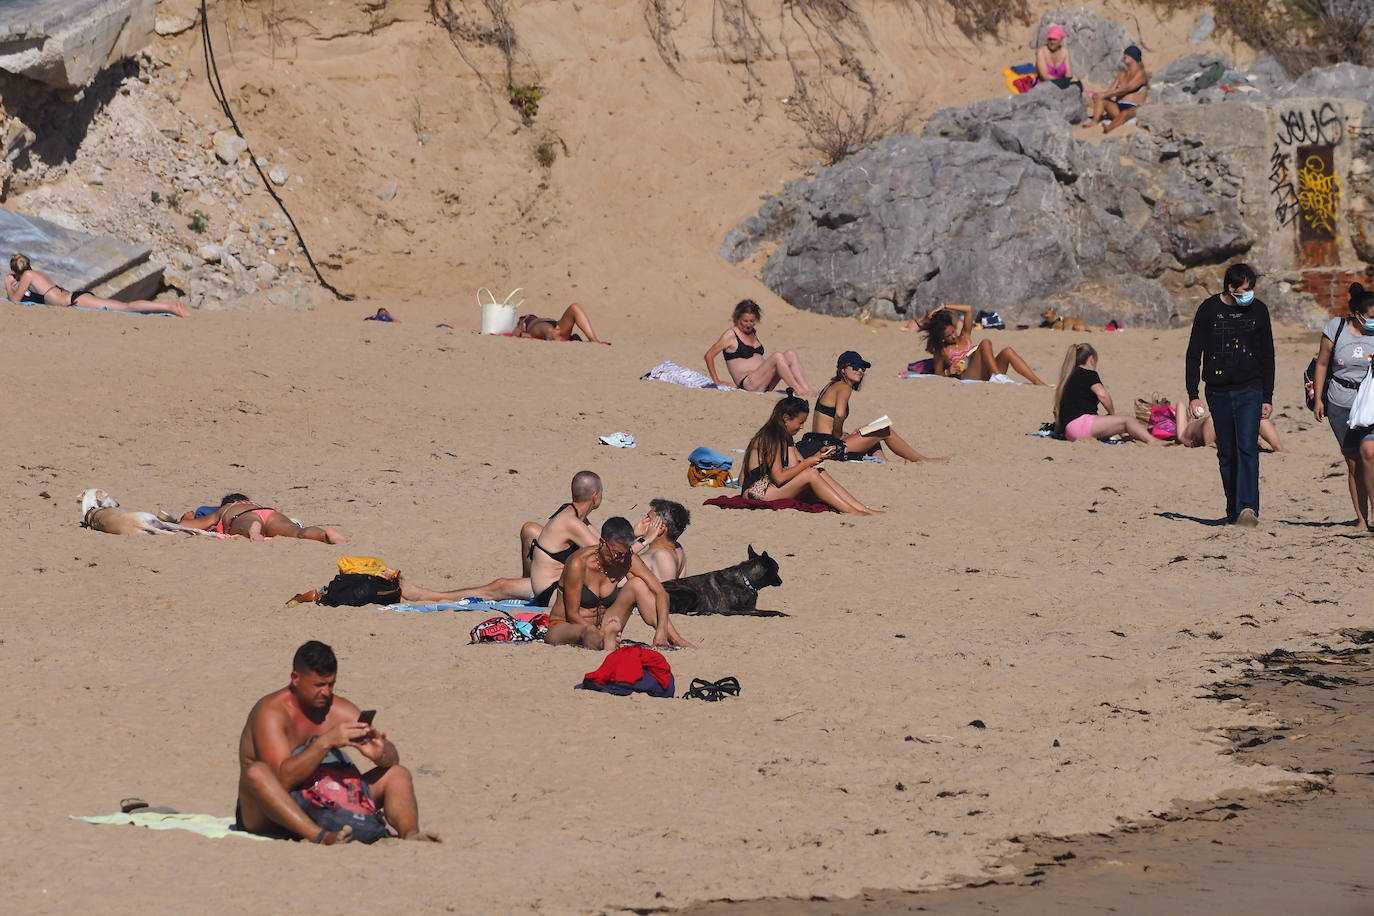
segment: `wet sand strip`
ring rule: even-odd
[[[1162,815],[1157,823],[1135,825],[1109,834],[1066,838],[1023,838],[1024,852],[1007,861],[1022,871],[1017,879],[931,892],[875,892],[844,900],[776,899],[710,902],[676,912],[688,916],[886,916],[916,912],[940,914],[1146,914],[1191,912],[1349,916],[1374,914],[1374,640],[1374,631],[1344,630],[1341,642],[1356,647],[1299,654],[1276,652],[1258,659],[1265,667],[1240,681],[1216,685],[1216,700],[1238,699],[1271,712],[1282,727],[1232,731],[1233,753],[1244,760],[1279,766],[1314,777],[1306,787],[1276,794],[1223,797]]]

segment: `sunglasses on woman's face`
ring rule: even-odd
[[[609,558],[618,562],[623,561],[629,557],[632,551],[629,546],[624,546],[618,551],[611,546],[608,542],[603,539],[600,544],[606,551]]]

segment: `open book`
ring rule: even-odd
[[[891,423],[890,419],[887,415],[883,415],[857,430],[860,435],[869,436],[890,428]]]

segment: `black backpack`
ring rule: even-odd
[[[1314,384],[1317,361],[1315,356],[1310,362],[1304,373],[1304,392],[1305,402],[1308,410],[1315,408],[1316,398],[1324,396],[1324,392],[1316,392]],[[1333,355],[1346,321],[1342,318],[1333,341]],[[1329,372],[1328,381],[1337,383],[1344,387],[1357,387],[1341,379],[1337,379],[1334,374]]]
[[[399,603],[401,599],[401,589],[398,580],[367,574],[353,574],[339,573],[322,590],[318,603],[329,607],[346,606],[362,606],[372,604],[385,605]]]

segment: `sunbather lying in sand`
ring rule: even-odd
[[[587,521],[589,515],[601,505],[604,493],[601,478],[592,471],[580,471],[571,479],[571,500],[558,508],[542,526],[536,522],[525,522],[521,530],[522,577],[496,579],[483,585],[447,590],[430,589],[412,583],[402,575],[399,580],[404,600],[414,602],[437,602],[476,598],[484,600],[530,600],[538,606],[548,606],[567,559],[578,549],[597,543],[597,538]]]
[[[85,308],[148,314],[168,314],[184,318],[188,313],[187,307],[179,301],[168,303],[146,300],[122,302],[97,296],[88,289],[69,291],[58,285],[49,276],[32,268],[29,260],[24,254],[13,254],[10,260],[11,272],[4,277],[6,297],[15,303],[42,304],[62,307],[77,306]]]
[[[1190,448],[1205,446],[1215,447],[1216,440],[1214,420],[1209,412],[1200,418],[1179,418],[1178,429],[1175,441],[1184,446]],[[1261,418],[1259,432],[1261,442],[1274,452],[1285,452],[1275,425],[1270,419]],[[1178,402],[1179,410],[1186,411],[1188,402],[1186,398]]]
[[[544,641],[554,645],[577,645],[598,650],[611,650],[618,646],[624,625],[635,603],[636,581],[653,594],[655,608],[668,609],[669,599],[661,584],[634,551],[635,536],[633,527],[625,518],[613,517],[602,524],[600,541],[595,545],[577,550],[567,561],[551,605],[550,626]],[[626,586],[616,584],[627,579]]]
[[[512,336],[516,337],[563,341],[580,340],[584,339],[590,342],[609,344],[609,341],[602,341],[596,335],[583,308],[578,303],[572,303],[559,319],[545,318],[530,314],[522,316],[518,321]],[[580,332],[582,337],[577,336],[573,331]]]
[[[299,525],[289,517],[274,509],[260,506],[241,493],[232,493],[225,496],[219,508],[210,514],[197,518],[193,510],[182,516],[180,523],[188,527],[246,537],[253,541],[260,541],[273,537],[286,537],[314,540],[330,544],[345,543],[348,539],[333,528]]]

